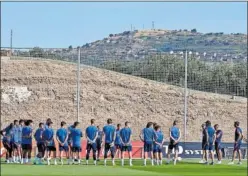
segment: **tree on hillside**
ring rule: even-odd
[[[70,52],[73,48],[72,45],[71,45],[68,47],[68,48]]]
[[[209,62],[200,61],[193,56],[188,59],[188,88],[202,91],[234,95],[247,97],[247,65],[238,63],[233,64],[227,63],[217,63],[213,64]],[[183,87],[184,85],[185,68],[184,64],[184,60],[170,55],[157,55],[155,56],[149,56],[143,60],[139,60],[128,62],[121,60],[108,61],[100,67],[106,69],[149,79]]]
[[[197,33],[197,30],[195,28],[190,31],[193,33]]]
[[[28,52],[30,52],[30,56],[33,57],[43,57],[44,55],[44,50],[38,47],[34,47],[33,49]]]

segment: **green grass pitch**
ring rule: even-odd
[[[179,163],[175,166],[171,164],[170,165],[154,166],[150,166],[149,160],[146,167],[142,166],[142,160],[134,160],[133,163],[134,166],[131,167],[127,166],[121,167],[119,159],[116,162],[116,166],[110,166],[112,161],[108,161],[109,166],[103,166],[103,163],[101,162],[96,166],[90,165],[86,166],[83,161],[81,165],[56,165],[58,166],[52,165],[49,166],[45,165],[31,165],[9,164],[1,164],[1,175],[4,176],[82,176],[86,176],[90,175],[99,176],[146,176],[205,176],[247,176],[247,161],[243,161],[243,165],[227,165],[228,161],[224,161],[222,165],[213,165],[215,166],[198,164],[198,160],[191,160],[183,161]],[[128,164],[128,160],[126,160],[126,164]]]

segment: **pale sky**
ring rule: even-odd
[[[2,30],[1,41],[1,46],[10,46],[10,30],[13,29],[13,47],[32,47],[36,46],[43,47],[51,47],[55,48],[66,47],[70,45],[77,46],[81,46],[87,43],[102,39],[112,33],[120,33],[131,28],[131,24],[137,29],[143,29],[143,24],[146,30],[152,28],[152,21],[155,21],[155,28],[166,29],[191,29],[195,28],[200,32],[247,33],[247,2],[2,2],[1,11],[2,16],[1,23]]]

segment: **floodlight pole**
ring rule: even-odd
[[[77,72],[77,121],[79,121],[79,116],[80,102],[80,46],[78,49],[78,57]]]
[[[187,54],[187,49],[185,52],[185,77],[184,92],[184,142],[186,142],[186,138],[187,126],[187,67],[188,63]]]

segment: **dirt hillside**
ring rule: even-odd
[[[87,126],[91,118],[97,119],[97,124],[103,126],[108,118],[112,118],[115,124],[131,120],[134,137],[136,140],[140,131],[148,121],[153,121],[159,123],[168,138],[168,129],[171,125],[173,120],[179,119],[182,133],[183,135],[183,126],[184,102],[183,89],[177,87],[151,81],[114,72],[83,66],[81,73],[81,91],[80,118],[83,130]],[[70,124],[76,121],[76,65],[58,61],[2,60],[1,65],[1,124],[4,126],[11,121],[22,118],[35,120],[36,125],[49,117],[53,119],[55,128],[59,127],[60,120],[65,120]],[[194,91],[190,91],[188,102],[187,141],[200,141],[200,125],[205,121],[209,119],[213,124],[219,123],[224,132],[224,141],[233,141],[234,135],[233,122],[239,120],[244,131],[247,135],[247,99],[243,98],[239,98],[232,100],[230,96],[220,95]]]

